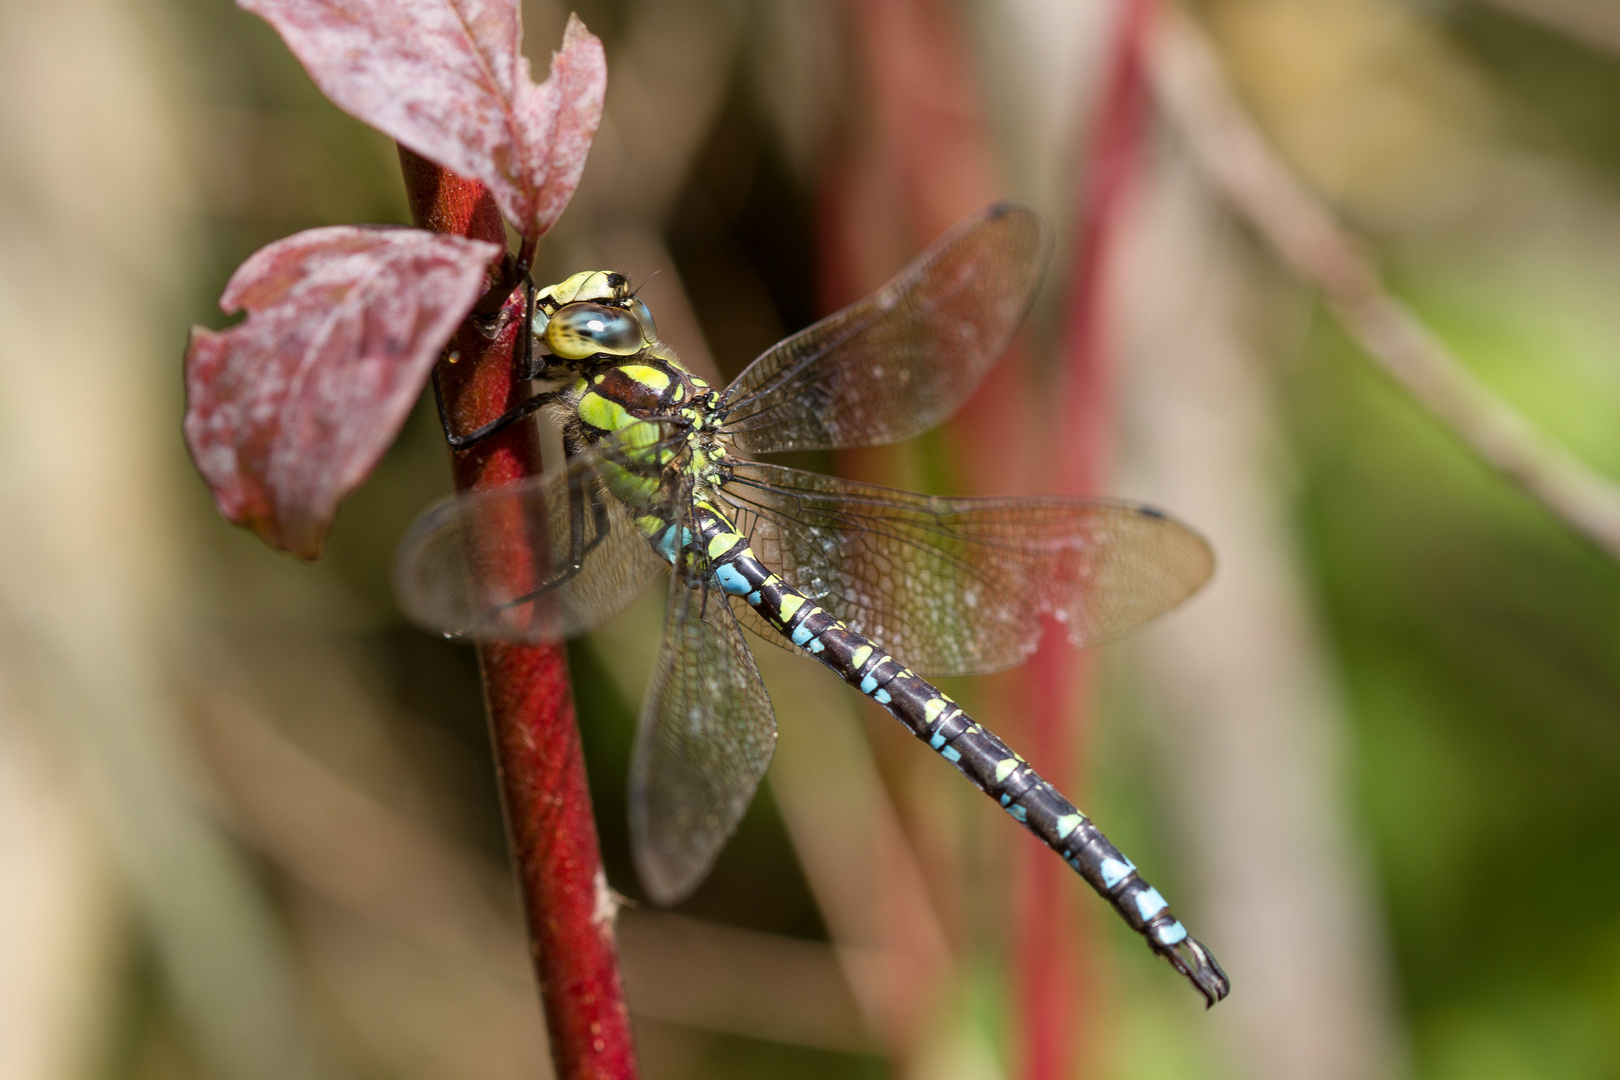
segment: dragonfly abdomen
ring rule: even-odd
[[[1225,996],[1230,984],[1211,954],[1185,931],[1162,896],[1096,826],[1000,739],[973,720],[952,699],[783,580],[760,561],[726,515],[707,502],[696,505],[692,545],[706,559],[717,584],[725,593],[741,597],[779,632],[879,704],[1062,857],[1141,934],[1213,1004]]]

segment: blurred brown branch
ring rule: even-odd
[[[1150,46],[1149,77],[1162,110],[1186,139],[1197,162],[1228,201],[1296,274],[1320,288],[1344,328],[1381,367],[1484,462],[1521,488],[1572,529],[1620,560],[1620,486],[1586,466],[1473,376],[1453,354],[1406,306],[1387,292],[1364,246],[1349,234],[1279,156],[1234,95],[1205,36],[1185,14],[1169,8],[1163,13]]]

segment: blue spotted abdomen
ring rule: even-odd
[[[773,627],[884,708],[1068,862],[1168,961],[1197,984],[1211,1004],[1227,994],[1227,979],[1206,949],[1188,934],[1157,890],[1143,880],[1133,864],[1076,808],[996,736],[978,724],[949,697],[787,583],[760,562],[727,517],[709,503],[697,503],[690,546],[708,561],[716,585],[728,594],[741,597]]]

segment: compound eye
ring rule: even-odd
[[[576,303],[566,305],[553,314],[545,327],[544,340],[547,347],[556,357],[569,360],[580,360],[596,355],[628,356],[640,351],[643,346],[641,326],[633,315],[623,309],[594,303]]]
[[[633,298],[630,303],[629,309],[641,327],[644,341],[649,345],[654,344],[658,341],[656,326],[651,313],[646,304],[638,298]]]

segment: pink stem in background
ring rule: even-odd
[[[1108,316],[1108,273],[1135,168],[1146,105],[1143,56],[1152,0],[1123,0],[1106,54],[1108,69],[1079,182],[1076,237],[1066,299],[1057,416],[1058,494],[1097,495],[1105,487],[1115,430]],[[1088,996],[1076,985],[1079,969],[1069,961],[1066,927],[1072,925],[1071,873],[1039,844],[1029,843],[1021,847],[1020,873],[1021,895],[1017,972],[1027,1080],[1064,1080],[1074,1074],[1074,1017]],[[1092,653],[1073,654],[1063,627],[1052,621],[1027,671],[1030,744],[1027,753],[1061,790],[1070,790],[1076,777],[1075,762],[1089,723],[1096,665]]]
[[[560,644],[522,645],[479,643],[478,651],[510,838],[519,878],[556,1075],[561,1080],[633,1080],[638,1074],[614,938],[614,904],[603,875],[582,750],[571,697],[565,648]],[[487,336],[476,314],[460,327],[437,371],[452,430],[467,431],[492,420],[528,395],[528,385],[514,378],[513,349],[522,326],[522,290],[508,299],[493,337]],[[504,222],[483,185],[463,179],[400,147],[400,156],[413,217],[420,227],[505,244]],[[452,456],[457,491],[467,492],[505,485],[540,473],[539,436],[532,424],[519,424]],[[526,559],[526,537],[500,547]]]
[[[1152,0],[1122,0],[1108,54],[1109,69],[1096,116],[1091,122],[1089,146],[1077,196],[1078,235],[1074,243],[1063,335],[1063,391],[1061,403],[1059,491],[1064,494],[1095,495],[1106,483],[1114,434],[1112,382],[1109,361],[1110,342],[1108,272],[1136,170],[1147,102],[1143,54],[1152,16]]]
[[[1046,413],[1029,397],[1021,347],[1014,346],[950,426],[955,435],[976,447],[996,447],[996,453],[962,455],[972,474],[969,487],[981,493],[1016,489],[1020,466],[1034,474],[1057,455],[1057,492],[1093,495],[1103,486],[1114,429],[1106,352],[1106,270],[1143,118],[1141,49],[1148,8],[1145,0],[1126,0],[1107,54],[1109,69],[1078,195],[1080,228],[1072,249],[1057,415]],[[963,215],[1003,193],[964,29],[953,6],[940,0],[873,0],[850,6],[883,149],[904,199],[891,218],[909,218],[917,241],[927,241]],[[1019,1074],[1031,1080],[1070,1080],[1082,1058],[1096,1059],[1087,988],[1091,981],[1084,917],[1076,901],[1085,891],[1068,868],[1031,837],[1017,844],[1012,980],[1017,1002],[1013,1026]],[[1090,695],[1091,657],[1076,655],[1055,623],[1019,681],[984,700],[986,721],[1004,727],[1050,780],[1071,794],[1087,724],[1081,706]],[[1041,431],[1057,432],[1058,446],[1036,446]]]

